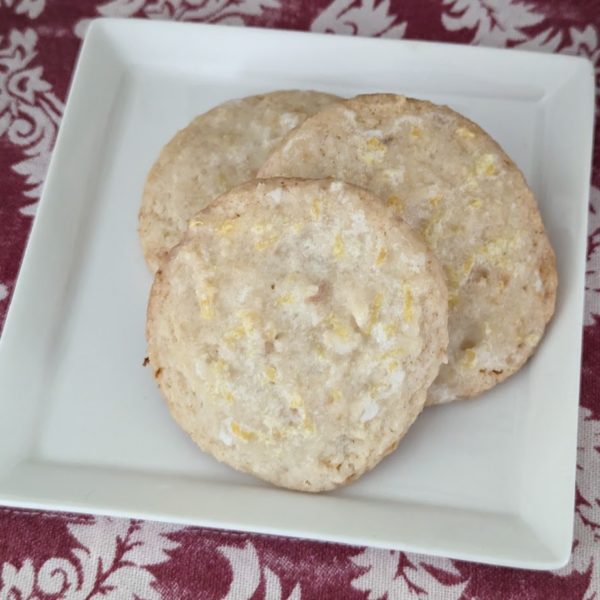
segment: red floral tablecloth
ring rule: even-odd
[[[545,600],[600,599],[600,139],[597,135],[591,194],[577,483],[573,553],[570,563],[558,572],[528,572],[395,552],[145,522],[0,508],[0,599],[169,599],[234,599],[303,600],[314,598],[388,600],[407,598],[505,600],[520,598]],[[421,39],[521,48],[586,56],[594,63],[600,80],[600,0],[166,0],[0,0],[0,327],[6,313],[59,124],[77,52],[89,18],[100,16],[187,20],[317,31],[341,34]]]

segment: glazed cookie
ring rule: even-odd
[[[187,127],[177,133],[163,149],[149,173],[143,192],[139,220],[139,235],[145,258],[152,271],[156,271],[163,257],[180,239],[187,226],[187,220],[204,207],[218,195],[237,185],[254,177],[264,160],[285,134],[302,122],[306,117],[337,100],[336,96],[312,91],[279,91],[227,102],[194,119]]]
[[[307,491],[327,490],[345,484],[375,466],[399,442],[424,406],[426,391],[437,374],[447,350],[447,292],[441,267],[423,242],[399,219],[390,218],[384,207],[366,191],[343,182],[273,179],[245,183],[225,194],[191,221],[187,232],[157,273],[149,301],[147,328],[149,360],[173,417],[201,448],[235,468],[284,487]]]
[[[280,176],[312,178],[334,177],[363,187],[377,195],[393,215],[399,215],[415,230],[420,231],[444,268],[449,291],[449,363],[443,366],[428,395],[428,405],[476,395],[515,373],[535,350],[554,311],[557,282],[554,254],[546,234],[536,202],[520,171],[494,140],[475,124],[446,107],[390,94],[362,95],[327,107],[289,134],[269,158],[258,174],[263,177]]]

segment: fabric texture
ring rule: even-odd
[[[557,572],[524,571],[389,551],[130,520],[0,508],[0,599],[7,599],[129,599],[134,600],[235,599],[302,600],[329,598],[380,600],[423,598],[442,600],[490,599],[563,600],[600,598],[600,136],[596,135],[590,206],[575,527],[572,560]],[[430,40],[527,49],[587,56],[594,64],[600,81],[600,7],[595,0],[7,0],[0,0],[0,325],[4,319],[58,129],[77,53],[89,19],[104,16],[197,21],[368,36]]]

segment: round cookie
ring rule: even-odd
[[[146,261],[153,272],[172,246],[178,243],[187,226],[188,219],[219,195],[234,186],[253,178],[268,155],[285,135],[309,116],[339,98],[322,92],[291,90],[248,97],[224,103],[197,117],[186,127],[177,133],[163,149],[148,175],[143,192],[139,218],[139,236]]]
[[[390,219],[385,208],[366,191],[341,182],[274,179],[246,183],[228,192],[191,220],[187,233],[158,271],[151,291],[147,319],[148,357],[173,417],[201,448],[230,465],[280,486],[307,491],[329,490],[357,478],[394,449],[424,406],[427,389],[436,376],[447,349],[447,292],[441,267],[423,242],[399,219]]]
[[[446,107],[391,94],[375,94],[361,96],[327,107],[292,132],[271,155],[259,172],[261,177],[280,176],[314,178],[333,177],[362,186],[379,196],[391,214],[399,215],[413,228],[421,232],[445,270],[449,295],[449,360],[428,392],[428,404],[435,404],[476,395],[515,373],[534,351],[554,310],[557,282],[554,253],[547,238],[537,204],[520,171],[494,140],[475,124]]]

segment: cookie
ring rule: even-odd
[[[224,103],[197,117],[185,128],[177,133],[163,149],[150,171],[143,191],[139,220],[139,236],[146,261],[152,271],[156,270],[169,249],[178,243],[187,226],[187,220],[204,207],[218,195],[237,185],[254,177],[258,169],[283,136],[313,113],[338,99],[334,96],[318,92],[293,90],[248,97]]]
[[[328,490],[349,482],[377,464],[399,442],[424,406],[426,390],[437,374],[447,349],[447,293],[442,269],[424,243],[399,219],[390,219],[384,207],[366,191],[341,182],[274,179],[245,183],[222,196],[193,219],[181,243],[173,249],[157,274],[151,291],[147,319],[148,357],[173,417],[201,448],[235,468],[284,487],[307,491]]]
[[[292,132],[271,155],[259,172],[261,177],[280,176],[312,178],[333,177],[362,186],[377,195],[392,215],[401,216],[411,227],[420,232],[444,268],[449,291],[449,363],[443,366],[428,395],[428,405],[477,395],[515,373],[535,350],[554,311],[557,282],[554,254],[546,234],[536,202],[520,171],[495,141],[474,123],[446,107],[391,94],[374,94],[361,96],[327,107]]]

